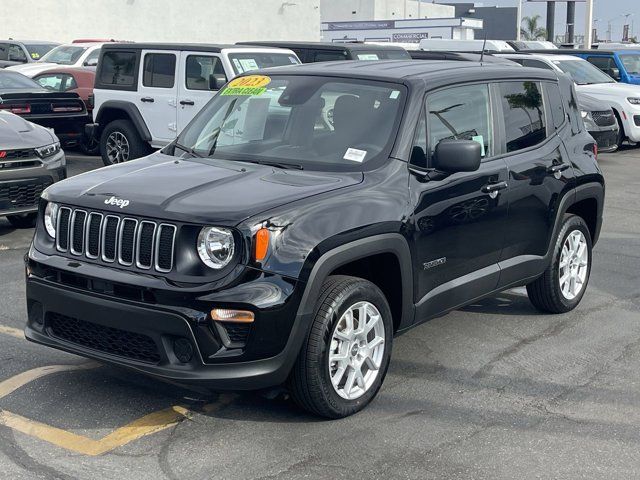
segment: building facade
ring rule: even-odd
[[[428,18],[454,18],[455,7],[416,0],[321,0],[321,14],[322,22],[388,20]]]
[[[496,40],[515,40],[517,32],[517,7],[485,7],[477,6],[473,3],[453,3],[449,5],[455,8],[454,16],[477,19],[483,20],[483,27],[475,32],[476,38],[480,39],[484,38]]]

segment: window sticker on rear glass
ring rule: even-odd
[[[32,59],[36,60],[40,58],[40,54],[36,52],[32,52],[30,55],[31,55]]]
[[[342,157],[346,160],[355,161],[355,162],[362,163],[367,153],[367,151],[357,149],[353,148],[348,148],[344,156]]]
[[[379,60],[379,58],[377,54],[357,54],[358,59],[361,60]]]
[[[271,81],[270,77],[262,75],[250,75],[233,79],[219,95],[241,95],[256,96],[261,95],[266,91],[266,87]]]
[[[239,61],[242,67],[242,68],[245,72],[258,69],[259,67],[257,63],[254,59],[248,58],[250,59],[240,59]]]
[[[397,99],[399,97],[400,93],[400,91],[398,90],[393,90],[390,94],[389,98],[392,99]]]

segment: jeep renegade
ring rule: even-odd
[[[256,71],[233,79],[200,112],[176,140],[154,155],[71,178],[45,190],[35,237],[27,257],[28,340],[181,383],[205,385],[215,389],[257,389],[286,384],[299,406],[330,419],[350,415],[367,405],[380,389],[390,362],[393,337],[432,318],[508,288],[526,285],[531,302],[541,311],[559,313],[574,309],[585,293],[602,220],[604,181],[596,161],[595,143],[584,129],[571,80],[553,71],[453,61],[384,61],[320,63]]]

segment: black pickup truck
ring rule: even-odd
[[[584,128],[571,81],[550,71],[464,61],[397,61],[320,63],[259,71],[233,79],[201,111],[173,143],[148,157],[78,176],[53,185],[44,192],[34,239],[26,259],[28,319],[25,334],[29,340],[174,381],[220,389],[257,389],[286,384],[299,406],[332,419],[353,414],[371,401],[381,387],[390,361],[393,338],[425,321],[505,289],[526,285],[532,303],[541,311],[560,314],[576,307],[585,293],[602,220],[605,184],[596,160],[595,144]]]

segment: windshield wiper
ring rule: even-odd
[[[243,159],[241,160],[234,160],[234,161],[246,163],[257,164],[267,166],[271,166],[283,169],[291,169],[302,170],[304,169],[302,165],[298,164],[287,163],[281,162],[258,160],[251,160]]]
[[[175,149],[176,147],[193,156],[199,158],[204,158],[204,157],[193,149],[193,148],[185,146],[177,142],[174,142],[173,147],[174,145],[174,155],[175,153]]]

